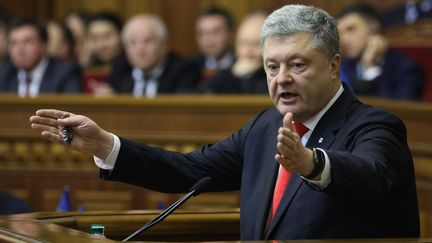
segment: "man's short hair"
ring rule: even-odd
[[[349,5],[345,7],[337,14],[336,18],[339,19],[349,14],[357,14],[369,23],[374,22],[378,23],[380,27],[382,25],[380,16],[376,10],[370,6],[365,4],[360,3],[356,3],[356,4]],[[377,29],[376,31],[381,31],[381,29]]]
[[[200,14],[199,17],[218,16],[222,17],[224,20],[228,29],[230,30],[234,30],[234,19],[232,15],[226,10],[222,8],[218,7],[211,7]]]
[[[46,27],[46,25],[40,21],[37,20],[32,18],[22,18],[14,20],[9,27],[9,31],[11,32],[19,28],[27,26],[33,27],[36,31],[38,35],[40,41],[44,43],[47,43],[48,39],[48,35]]]
[[[152,21],[156,29],[159,38],[163,39],[161,40],[166,40],[168,37],[168,30],[166,25],[164,21],[160,16],[153,14],[140,14],[132,17],[127,21],[121,34],[121,37],[124,44],[126,43],[127,39],[127,35],[126,31],[128,30],[129,25],[133,22],[142,20],[151,21]]]
[[[275,37],[282,38],[290,36],[297,33],[307,33],[311,35],[313,45],[322,51],[322,53],[330,59],[340,52],[339,38],[336,20],[323,10],[311,6],[295,5],[287,5],[270,14],[266,20],[261,30],[260,39],[261,48],[263,48],[266,38],[271,37]]]
[[[97,21],[102,21],[107,22],[114,26],[116,30],[120,33],[122,29],[123,25],[123,23],[119,17],[119,16],[114,13],[108,12],[102,12],[90,17],[88,25],[89,24],[90,24]]]

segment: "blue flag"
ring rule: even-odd
[[[64,188],[57,205],[56,210],[58,212],[64,212],[71,211],[70,201],[70,197],[69,192],[70,191],[69,186],[65,185]]]

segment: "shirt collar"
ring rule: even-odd
[[[215,69],[219,70],[226,69],[230,68],[232,64],[234,61],[234,54],[230,51],[228,51],[218,60],[213,57],[206,57],[206,62],[205,60],[206,68],[211,69]]]
[[[145,72],[141,69],[139,68],[135,68],[132,70],[132,74],[135,79],[138,75],[144,79],[145,76],[148,76],[148,79],[154,80],[158,80],[162,74],[163,73],[164,65],[165,67],[164,63],[160,63],[160,64],[154,67],[154,68],[147,72]],[[147,81],[146,79],[145,81]]]
[[[319,121],[322,117],[328,110],[336,101],[341,95],[344,90],[342,83],[334,96],[333,97],[322,110],[310,119],[302,123],[310,130],[302,137],[307,141],[308,140],[312,132],[315,128]]]
[[[37,82],[37,83],[41,82],[43,76],[46,69],[48,65],[48,61],[47,58],[43,58],[38,64],[37,66],[32,69],[29,73],[30,76],[32,80],[32,82]],[[24,78],[27,75],[25,71],[21,69],[20,68],[19,73],[23,73],[22,76],[24,73]],[[21,74],[17,74],[19,75]]]

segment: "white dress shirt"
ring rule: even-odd
[[[21,97],[29,96],[32,97],[36,97],[39,93],[39,91],[43,76],[47,68],[48,64],[48,60],[45,58],[39,62],[39,64],[28,73],[22,69],[18,70],[17,74],[18,84],[18,95]],[[26,79],[28,79],[28,74],[31,78],[31,82],[27,85]],[[29,87],[26,86],[29,85]],[[27,93],[28,90],[28,95]]]

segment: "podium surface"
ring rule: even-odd
[[[142,211],[124,211],[78,212],[58,213],[54,212],[23,214],[0,217],[0,242],[81,242],[119,242],[156,216],[160,212],[153,210],[144,210]],[[198,211],[182,210],[177,211],[159,224],[144,232],[132,242],[144,241],[161,242],[207,242],[211,241],[226,242],[239,242],[240,236],[239,209],[230,209],[226,210],[202,210]],[[327,240],[291,240],[286,242],[318,242],[322,243],[357,242],[399,242],[403,243],[420,242],[432,242],[432,239],[420,239],[409,238],[405,239],[349,239]],[[101,238],[90,234],[90,228],[93,223],[104,224],[106,238]]]

